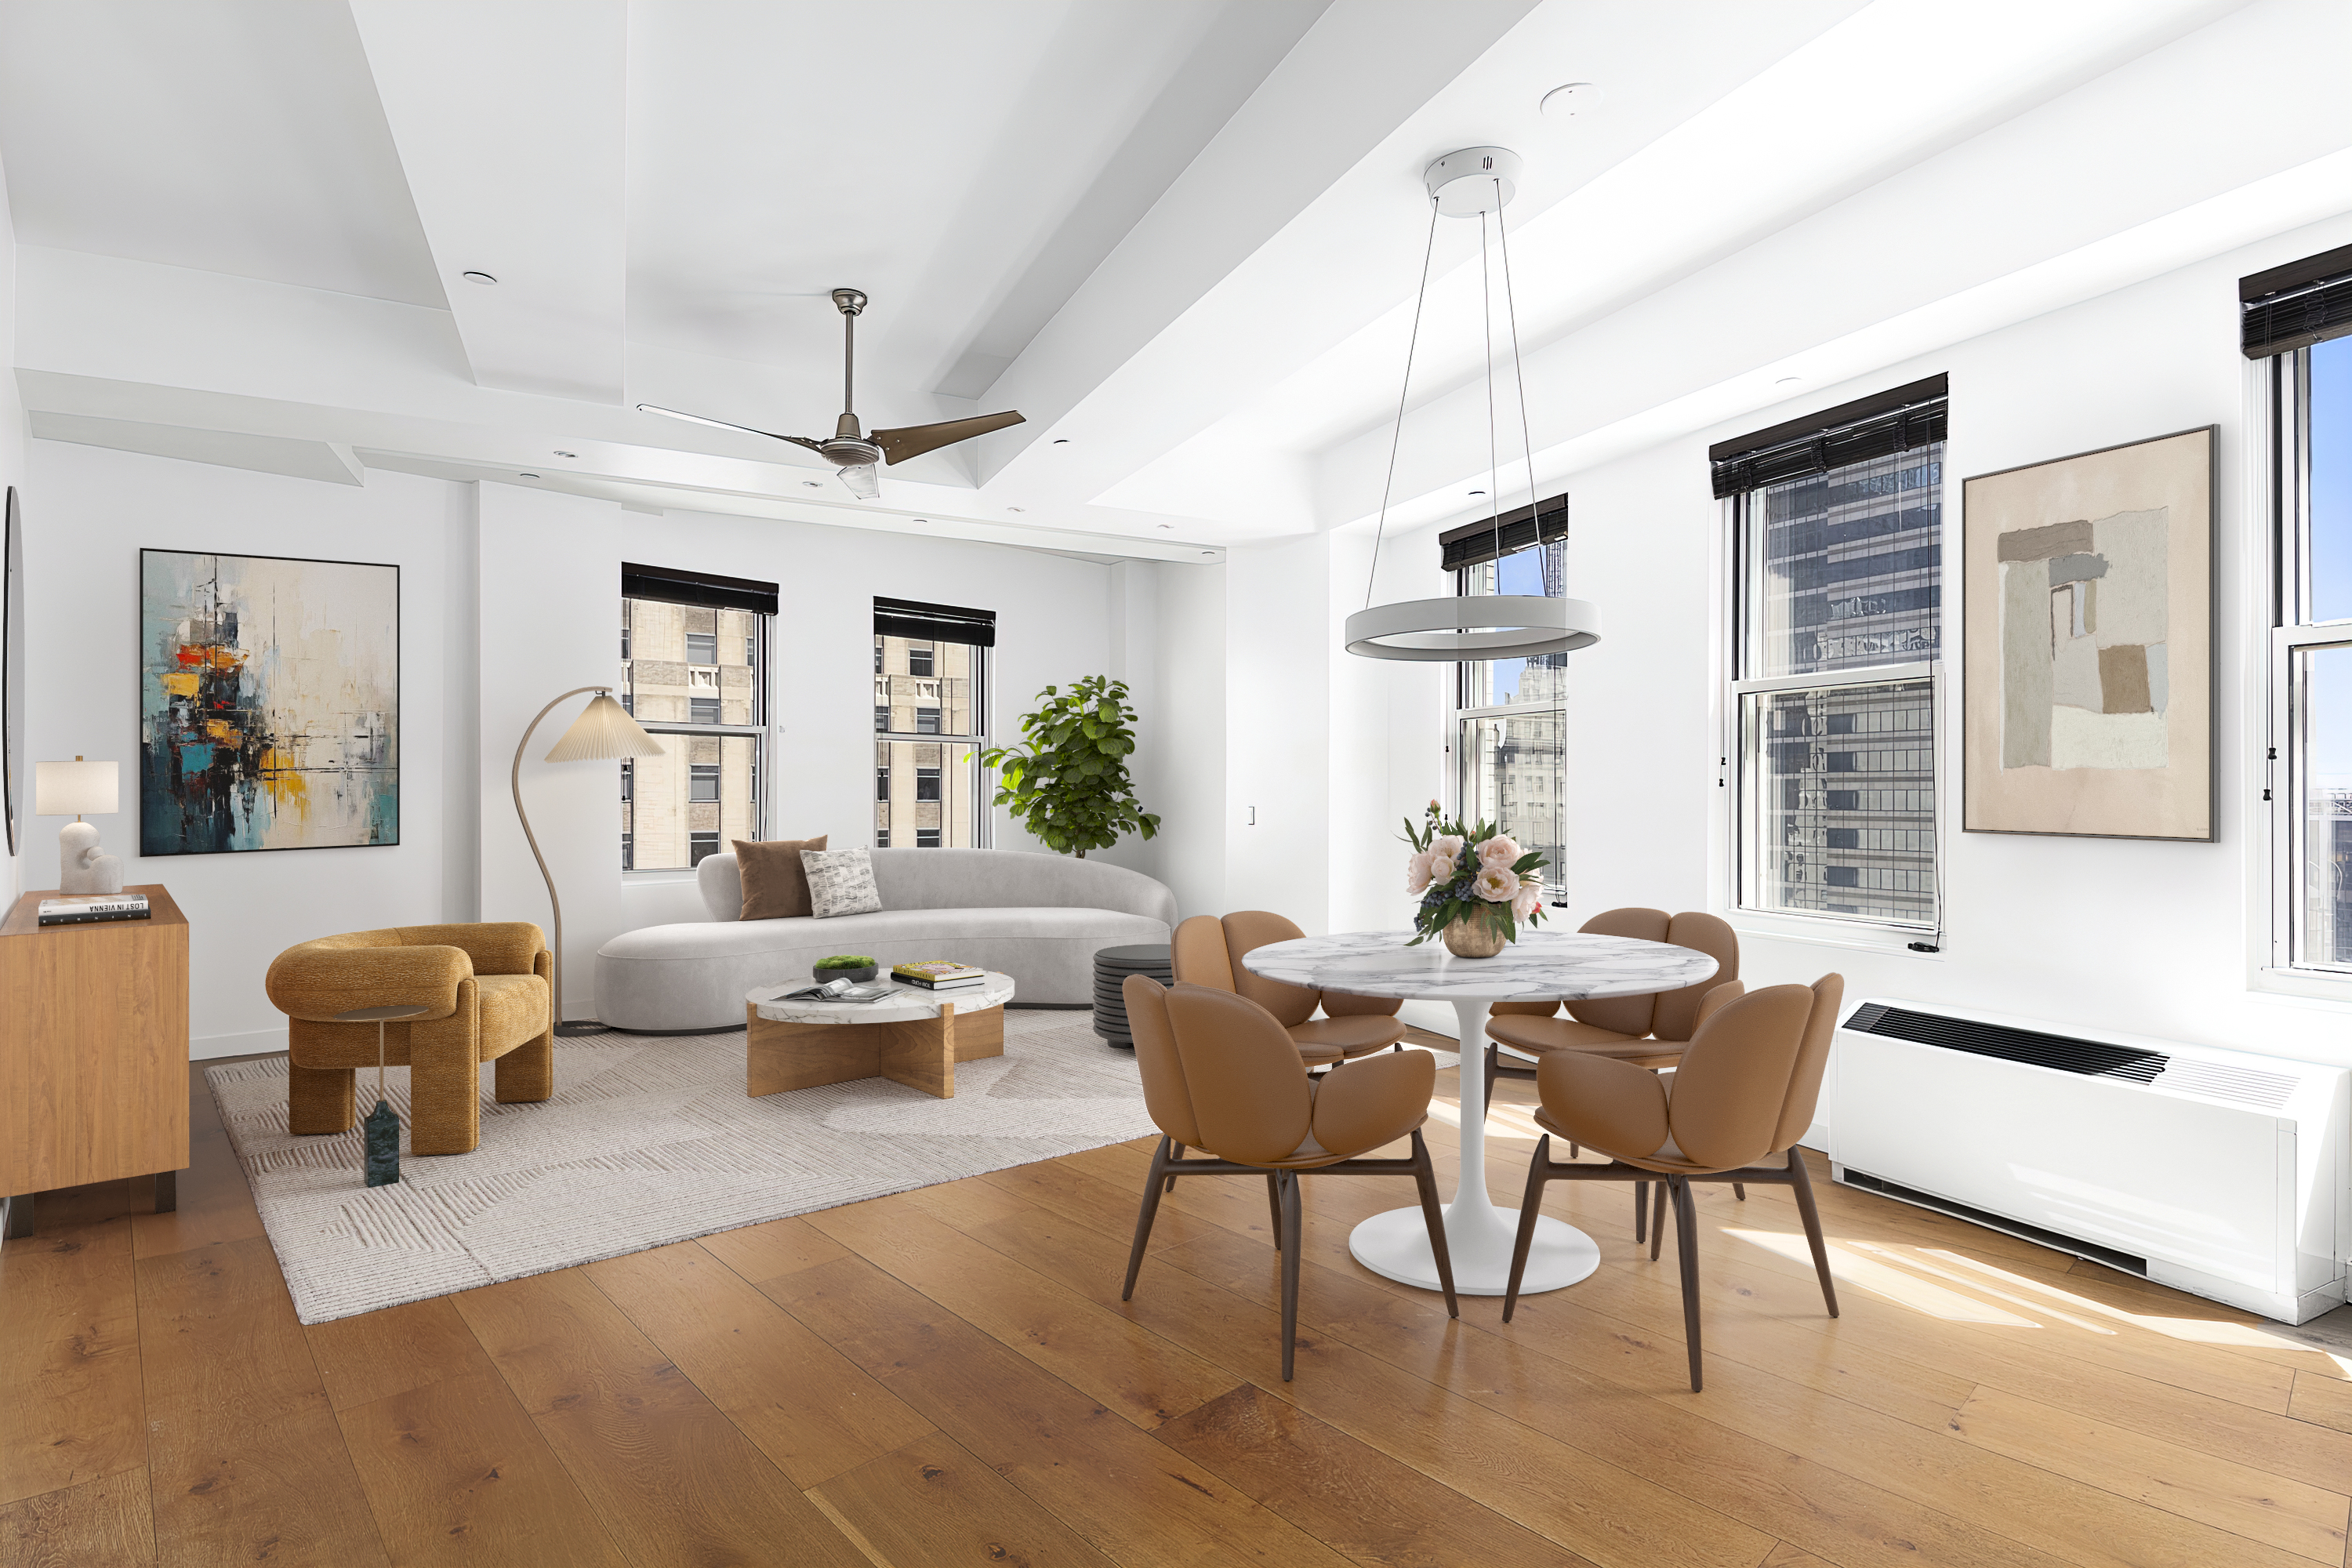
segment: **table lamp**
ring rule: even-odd
[[[520,792],[520,771],[524,752],[537,726],[555,706],[573,696],[593,692],[596,694],[543,759],[551,763],[608,760],[664,754],[663,749],[610,694],[610,687],[593,686],[567,691],[545,705],[530,723],[517,749],[510,775],[511,790],[520,822],[549,892],[553,919],[552,952],[553,963],[552,1028],[559,1037],[601,1032],[603,1025],[592,1020],[567,1022],[563,1016],[563,949],[561,908],[554,883],[529,821]]]
[[[111,815],[119,809],[119,763],[110,761],[90,762],[79,755],[71,761],[43,761],[36,763],[36,815],[75,816],[75,821],[60,829],[60,893],[69,895],[119,894],[123,887],[121,858],[100,852],[98,828],[80,820],[86,815]]]

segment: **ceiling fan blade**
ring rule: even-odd
[[[984,434],[1024,422],[1024,416],[1014,411],[963,419],[871,432],[869,438],[881,447],[887,463],[894,463]]]
[[[853,495],[859,499],[878,499],[880,492],[876,465],[866,464],[844,468],[839,470],[840,476]]]
[[[820,443],[812,439],[777,434],[646,404],[639,404],[636,410],[711,427],[753,435],[799,445],[812,450],[820,450]]]

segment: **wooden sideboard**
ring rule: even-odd
[[[175,1173],[188,1164],[188,925],[163,885],[127,888],[150,898],[151,916],[144,920],[41,928],[37,904],[56,890],[25,892],[0,924],[0,1195],[8,1196],[8,1236],[31,1234],[34,1194],[141,1175],[154,1177],[158,1212],[175,1206]]]

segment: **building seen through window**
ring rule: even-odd
[[[622,767],[623,868],[639,871],[688,868],[737,839],[758,839],[762,833],[758,755],[764,738],[763,671],[759,655],[766,617],[757,612],[623,596],[623,703],[665,750],[662,756],[632,759]]]
[[[988,647],[969,642],[877,633],[875,637],[874,843],[877,847],[971,847],[982,846],[987,804],[979,753],[987,747],[985,706]]]
[[[1935,710],[1930,667],[1940,656],[1942,446],[1938,441],[1759,488],[1737,498],[1738,670],[1733,699],[1740,752],[1738,904],[1770,912],[1842,916],[1910,927],[1937,923]]]
[[[1565,832],[1563,710],[1568,654],[1548,654],[1521,658],[1458,663],[1454,742],[1457,795],[1465,822],[1492,821],[1525,850],[1541,853],[1549,862],[1543,875],[1554,890],[1561,887]],[[1564,593],[1565,540],[1554,537],[1456,571],[1458,593],[1561,596]]]

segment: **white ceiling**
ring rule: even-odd
[[[1537,486],[1555,489],[1580,465],[1783,399],[1934,346],[1933,331],[1983,331],[2352,206],[2352,127],[2335,73],[2352,49],[2352,7],[2333,0],[14,0],[0,11],[0,151],[20,254],[18,378],[37,434],[350,481],[371,465],[542,484],[629,500],[1176,559],[1356,521],[1377,509],[1427,221],[1418,171],[1457,145],[1507,144],[1528,163],[1508,221]],[[1442,222],[1392,515],[1412,522],[1472,513],[1488,487],[1475,225]],[[635,414],[643,400],[794,434],[826,434],[841,391],[835,285],[862,287],[857,410],[874,426],[1017,407],[1031,423],[885,472],[881,500],[859,503],[805,450]],[[1566,121],[1537,112],[1548,87],[1598,81],[1602,106]],[[1530,479],[1506,463],[1506,500]]]

